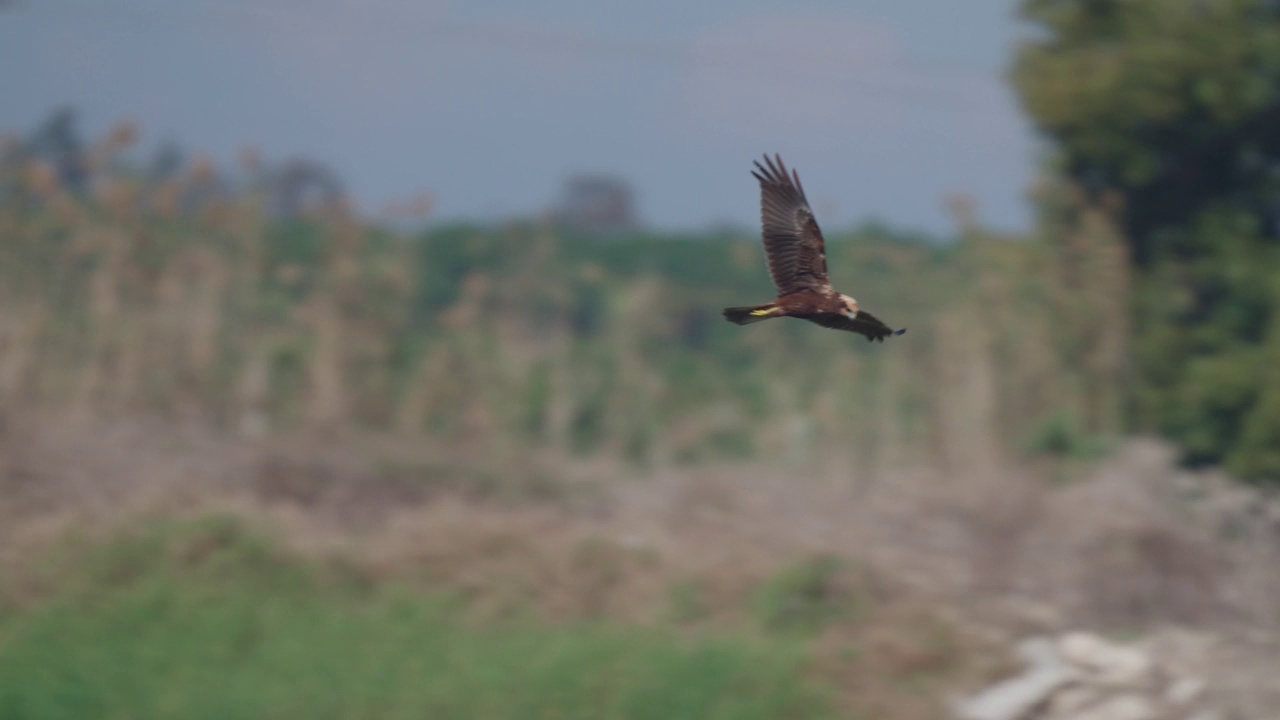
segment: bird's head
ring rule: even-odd
[[[839,295],[844,307],[842,314],[850,318],[855,318],[859,311],[859,307],[857,301],[853,298],[844,294]]]

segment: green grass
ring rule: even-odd
[[[290,557],[231,522],[216,520],[187,525],[152,525],[94,550],[82,544],[57,554],[45,564],[48,595],[37,602],[16,603],[0,578],[0,718],[31,720],[70,718],[308,718],[573,718],[734,719],[825,717],[821,691],[803,679],[804,646],[781,638],[712,636],[584,622],[553,626],[526,619],[479,622],[457,600],[360,580],[358,575]]]
[[[859,608],[859,599],[852,594],[849,588],[841,587],[837,576],[845,569],[838,558],[824,555],[807,559],[784,570],[758,590],[755,597],[755,611],[762,625],[770,631],[797,631],[803,633],[813,633],[832,621],[856,612]]]

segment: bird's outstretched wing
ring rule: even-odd
[[[811,290],[824,293],[830,290],[825,254],[824,239],[806,198],[797,174],[792,170],[790,177],[778,154],[772,159],[765,155],[766,167],[755,161],[756,171],[751,171],[761,186],[761,213],[763,229],[762,235],[771,278],[780,296],[801,290]]]
[[[864,311],[859,311],[854,319],[840,314],[825,314],[805,317],[810,321],[828,328],[849,331],[864,335],[870,341],[883,341],[885,337],[892,335],[900,335],[905,332],[905,328],[897,330],[891,328],[874,316]]]

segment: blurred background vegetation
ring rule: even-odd
[[[26,416],[69,418],[103,428],[141,417],[203,428],[230,443],[257,447],[304,438],[340,449],[351,435],[417,448],[412,471],[380,458],[388,502],[419,501],[422,478],[465,496],[549,498],[587,519],[605,510],[530,472],[573,474],[571,467],[607,467],[612,479],[745,467],[780,478],[838,464],[840,484],[920,470],[943,480],[1009,475],[1075,479],[1133,436],[1156,432],[1172,441],[1187,466],[1220,466],[1249,484],[1280,482],[1280,5],[1260,0],[1024,0],[1019,10],[1038,31],[1017,50],[1009,75],[1026,111],[1046,140],[1031,232],[1017,236],[983,227],[963,193],[953,198],[954,238],[925,237],[876,224],[826,229],[833,282],[906,334],[882,345],[791,321],[739,328],[722,321],[720,308],[772,297],[758,234],[730,229],[680,237],[639,229],[623,188],[603,178],[580,178],[557,213],[499,224],[434,224],[428,198],[411,203],[394,223],[360,216],[333,171],[312,161],[276,162],[248,151],[231,167],[169,147],[145,156],[134,125],[85,138],[71,109],[5,138],[0,151],[0,404],[7,429]],[[599,622],[598,606],[584,600],[564,633],[519,613],[479,623],[461,611],[477,594],[470,574],[419,577],[425,559],[388,574],[376,560],[350,566],[299,560],[231,520],[163,520],[101,545],[43,543],[38,553],[14,549],[0,596],[0,718],[256,714],[269,707],[288,717],[529,717],[556,707],[563,717],[818,717],[830,712],[921,718],[936,712],[937,678],[954,681],[969,640],[913,615],[897,616],[895,594],[859,565],[787,544],[773,563],[709,588],[706,579],[666,574],[656,636]],[[1032,490],[1019,482],[976,511],[933,485],[939,499],[976,524],[988,586],[999,586]],[[627,541],[583,541],[564,557],[582,597],[606,594],[659,561],[633,558]],[[262,497],[309,500],[339,482],[322,465],[276,463]],[[11,518],[58,504],[34,489],[44,475],[10,459],[0,466]],[[538,579],[485,592],[545,603]],[[1122,606],[1142,616],[1173,595],[1154,591]],[[734,633],[681,635],[709,618],[725,620]],[[1159,580],[1203,591],[1200,576],[1168,571]],[[516,541],[487,539],[479,556],[504,558]],[[362,646],[363,676],[334,658]],[[703,503],[720,508],[722,487],[697,485]],[[278,689],[293,675],[312,679],[298,696]],[[1135,552],[1159,553],[1181,541],[1158,539]],[[886,670],[859,654],[867,647],[890,659]],[[895,623],[903,635],[877,640],[877,628]],[[224,679],[212,693],[195,670]]]
[[[7,138],[0,167],[6,307],[3,389],[8,400],[201,412],[225,427],[282,428],[344,423],[482,442],[517,452],[530,445],[575,453],[609,452],[657,463],[757,453],[806,457],[833,445],[859,448],[869,462],[956,462],[967,453],[999,454],[1046,447],[1082,449],[1127,432],[1155,430],[1177,441],[1191,463],[1223,464],[1244,479],[1280,478],[1280,383],[1273,382],[1276,239],[1280,224],[1275,165],[1280,34],[1268,4],[1241,2],[1027,2],[1022,13],[1043,32],[1018,51],[1010,76],[1031,119],[1052,143],[1035,194],[1038,224],[1029,237],[1008,237],[975,226],[964,197],[955,197],[956,240],[922,237],[878,226],[828,230],[834,277],[913,335],[891,353],[789,323],[738,331],[719,320],[718,307],[770,295],[757,236],[733,231],[690,237],[659,236],[636,229],[625,188],[606,178],[578,178],[560,211],[542,220],[404,230],[429,216],[429,199],[407,209],[410,221],[383,228],[346,210],[341,181],[322,164],[299,159],[270,166],[250,152],[233,168],[217,168],[168,144],[146,159],[133,152],[137,130],[125,124],[104,138],[82,138],[72,109],[56,111],[39,128]]]
[[[1023,12],[1045,32],[1044,38],[1021,49],[1011,75],[1030,116],[1056,143],[1051,172],[1078,183],[1090,196],[1114,201],[1133,277],[1132,299],[1114,309],[1132,324],[1133,384],[1125,389],[1128,429],[1156,430],[1176,440],[1192,463],[1222,463],[1242,478],[1263,481],[1280,479],[1280,384],[1278,380],[1277,239],[1280,234],[1280,177],[1275,160],[1280,149],[1280,27],[1275,4],[1258,2],[1043,2],[1025,2]],[[1052,210],[1059,224],[1076,224],[1068,212]]]
[[[834,449],[853,451],[866,466],[916,464],[972,466],[1031,449],[1075,453],[1122,432],[1120,387],[1126,367],[1128,270],[1113,215],[1063,181],[1044,193],[1061,217],[1047,221],[1041,238],[1002,237],[964,223],[956,243],[937,243],[876,227],[828,232],[834,279],[913,332],[891,352],[793,322],[740,330],[719,317],[722,306],[773,296],[756,236],[670,237],[634,231],[603,236],[571,231],[553,220],[490,226],[443,226],[416,235],[363,222],[338,200],[297,207],[288,177],[249,158],[235,171],[218,171],[205,161],[176,166],[160,179],[129,158],[130,126],[82,147],[64,111],[29,139],[10,140],[3,169],[4,393],[7,403],[63,406],[110,413],[139,410],[197,415],[229,430],[253,433],[346,426],[435,438],[514,455],[536,451],[621,456],[647,465],[748,457],[812,459]]]

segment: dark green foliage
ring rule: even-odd
[[[1274,4],[1253,0],[1073,0],[1026,0],[1022,12],[1046,34],[1023,48],[1013,78],[1033,119],[1060,144],[1064,169],[1096,188],[1124,190],[1136,259],[1145,266],[1158,250],[1150,231],[1192,222],[1208,204],[1226,200],[1244,210],[1259,211],[1274,203],[1270,164],[1280,151],[1280,19]]]
[[[1271,410],[1258,400],[1265,387],[1260,349],[1271,341],[1280,300],[1274,281],[1280,268],[1280,6],[1260,0],[1024,0],[1021,11],[1041,32],[1020,51],[1012,78],[1032,119],[1057,144],[1057,170],[1099,198],[1117,198],[1134,268],[1135,365],[1131,401],[1136,426],[1161,430],[1185,447],[1188,462],[1224,462],[1253,479],[1280,479],[1275,469]]]
[[[1265,478],[1280,481],[1280,375],[1274,369],[1265,376],[1266,383],[1240,431],[1241,440],[1235,452],[1227,458],[1227,469],[1243,477]]]
[[[1224,449],[1234,447],[1241,437],[1242,426],[1256,403],[1261,375],[1256,352],[1240,352],[1199,357],[1188,363],[1180,384],[1180,394],[1172,400],[1164,417],[1164,429],[1180,440],[1188,460],[1194,463],[1220,462],[1224,456]]]

